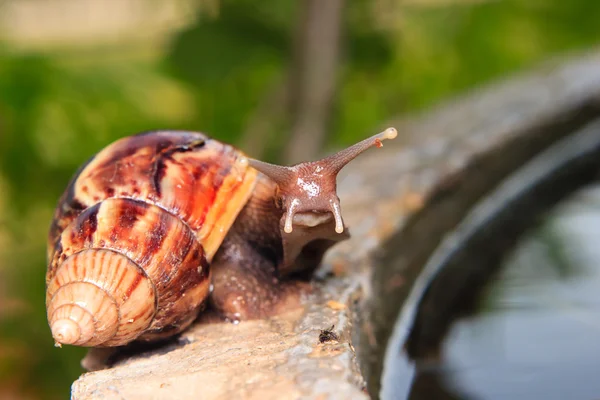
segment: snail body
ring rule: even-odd
[[[335,182],[337,174],[345,164],[372,145],[380,146],[381,140],[396,137],[395,129],[388,130],[322,160],[285,167],[265,163],[249,158],[240,150],[197,132],[179,131],[155,131],[127,137],[110,144],[85,163],[71,180],[57,205],[48,238],[48,266],[46,276],[46,303],[48,320],[55,343],[89,347],[115,347],[138,341],[149,341],[171,336],[184,331],[208,303],[230,320],[268,316],[284,296],[286,284],[280,281],[293,272],[314,269],[329,246],[349,236],[343,224]]]

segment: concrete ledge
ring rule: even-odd
[[[197,399],[238,399],[242,398],[271,399],[326,398],[333,399],[368,398],[362,389],[365,385],[359,372],[351,342],[353,295],[359,290],[356,284],[350,287],[318,285],[318,290],[307,299],[307,307],[272,319],[242,322],[237,325],[226,323],[198,323],[177,342],[155,351],[133,357],[113,368],[84,375],[73,387],[73,398],[116,399]],[[327,329],[336,324],[334,330],[339,339],[320,343],[319,336],[322,330]]]
[[[563,64],[555,64],[471,94],[423,115],[389,124],[398,128],[401,137],[380,149],[359,158],[345,170],[340,178],[340,197],[352,238],[331,250],[315,279],[315,291],[306,297],[303,308],[265,321],[249,321],[234,325],[203,318],[176,342],[131,356],[108,369],[84,374],[72,387],[72,399],[365,399],[378,397],[385,352],[394,322],[402,305],[428,257],[449,230],[454,228],[470,207],[501,180],[529,159],[573,130],[600,115],[600,53],[593,53]],[[333,325],[338,339],[323,343],[319,342],[319,333]]]

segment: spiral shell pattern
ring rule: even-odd
[[[56,343],[91,347],[120,346],[135,340],[149,340],[178,333],[187,327],[195,319],[209,292],[210,262],[235,219],[251,195],[257,172],[247,166],[247,159],[238,150],[198,133],[177,131],[159,131],[124,138],[108,146],[84,165],[72,180],[59,202],[49,234],[46,305],[49,324]]]

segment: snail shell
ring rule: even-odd
[[[236,149],[199,133],[180,131],[156,131],[125,138],[111,144],[88,161],[73,178],[59,202],[49,233],[46,306],[50,328],[57,343],[91,347],[121,346],[137,339],[148,340],[179,333],[192,323],[209,295],[210,263],[236,217],[251,195],[256,179],[256,170],[249,168],[247,157]]]

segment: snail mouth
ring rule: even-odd
[[[304,226],[305,227],[313,227],[321,225],[333,219],[333,214],[330,212],[321,212],[311,211],[309,212],[299,212],[294,214],[293,221],[294,225]]]

